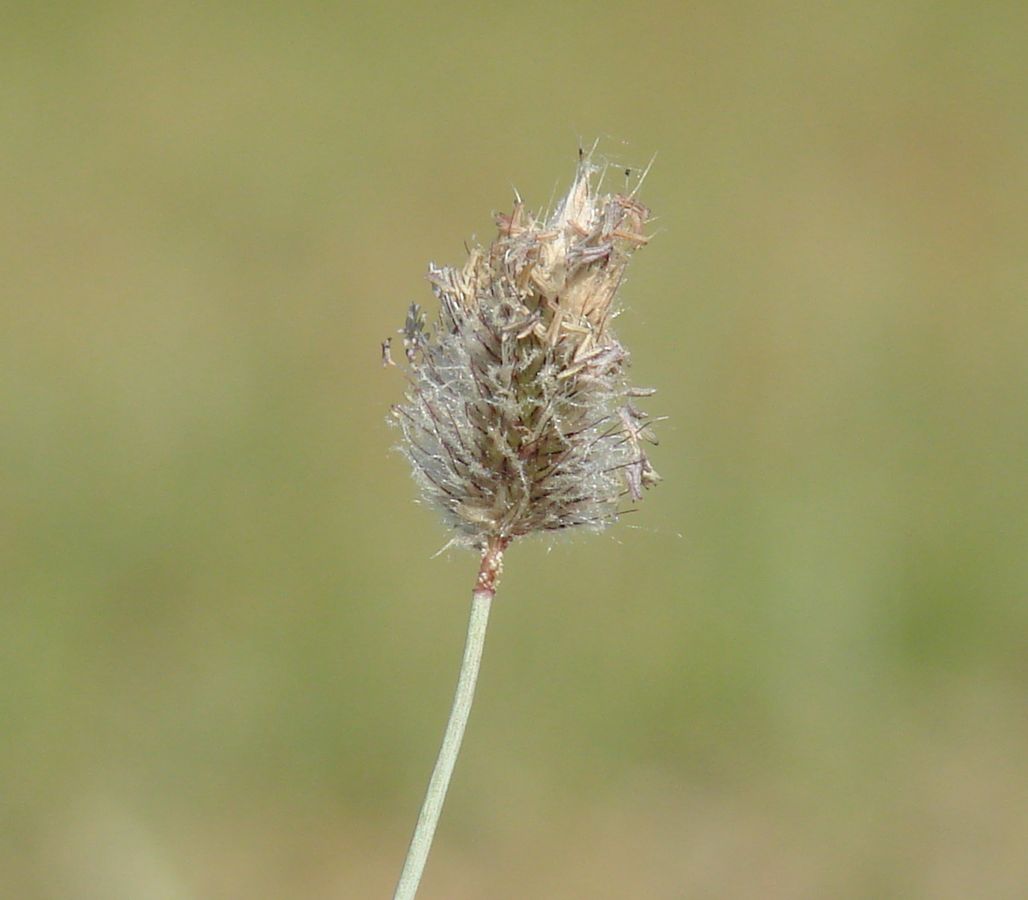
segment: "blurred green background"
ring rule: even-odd
[[[464,260],[463,241],[492,239],[491,211],[509,208],[513,185],[538,209],[571,177],[580,140],[622,167],[656,162],[641,194],[657,216],[654,242],[634,259],[618,333],[634,353],[634,381],[661,389],[647,409],[668,416],[653,460],[665,479],[633,515],[606,534],[514,546],[496,604],[475,712],[421,894],[423,898],[1023,897],[1028,878],[1028,664],[1028,353],[1028,97],[1023,3],[382,5],[373,10],[323,4],[13,3],[0,38],[0,465],[0,896],[15,898],[369,898],[390,896],[449,708],[476,559],[466,552],[431,558],[448,537],[416,496],[384,415],[403,385],[378,363],[378,342],[400,325],[410,300],[432,307],[425,266]]]

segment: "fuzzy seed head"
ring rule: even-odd
[[[478,547],[528,534],[583,526],[600,529],[616,520],[624,499],[640,500],[643,489],[659,480],[643,449],[643,441],[654,442],[647,417],[632,401],[653,391],[629,388],[626,377],[629,356],[610,328],[617,310],[616,295],[632,253],[648,241],[643,231],[650,212],[630,194],[597,195],[595,186],[598,167],[582,159],[572,185],[549,219],[531,216],[518,198],[510,215],[497,215],[498,235],[489,247],[474,247],[462,268],[429,266],[429,280],[441,308],[430,328],[419,305],[412,304],[401,332],[409,382],[404,402],[393,407],[391,419],[402,431],[402,447],[425,499],[441,510],[457,541]],[[392,363],[386,342],[382,359]]]

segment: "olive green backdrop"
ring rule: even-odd
[[[400,326],[409,301],[432,305],[425,266],[462,261],[465,241],[488,239],[515,186],[538,209],[571,177],[580,141],[621,167],[655,163],[640,196],[655,210],[655,240],[633,260],[618,332],[634,354],[634,380],[660,388],[647,409],[668,416],[653,461],[666,480],[611,532],[513,546],[494,612],[477,703],[422,893],[423,898],[720,898],[1021,897],[1028,878],[1027,645],[1028,623],[1028,266],[1028,116],[1022,3],[324,5],[317,3],[12,4],[0,40],[0,896],[102,900],[389,897],[449,708],[476,559],[464,551],[432,557],[448,537],[416,495],[384,417],[403,380],[378,362],[378,342]]]

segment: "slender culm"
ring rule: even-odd
[[[625,503],[636,501],[659,480],[642,445],[654,441],[648,418],[635,401],[654,392],[628,385],[629,354],[613,333],[618,295],[631,254],[649,241],[644,231],[650,212],[630,193],[599,194],[596,186],[602,169],[582,154],[570,189],[549,217],[532,216],[517,197],[512,213],[497,216],[498,235],[489,247],[473,247],[463,267],[429,267],[429,279],[440,308],[430,324],[419,304],[411,304],[401,333],[407,384],[405,400],[392,408],[391,420],[402,432],[401,446],[425,501],[442,512],[453,543],[474,547],[482,554],[457,692],[441,750],[395,896],[399,900],[415,897],[468,717],[484,641],[486,623],[505,549],[516,537],[579,528],[601,529],[615,522]],[[388,340],[383,346],[383,362],[394,365]]]

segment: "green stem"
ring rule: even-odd
[[[441,746],[394,896],[394,900],[414,900],[429,853],[471,709],[482,655],[491,604],[506,542],[498,540],[490,543],[484,554],[472,599],[466,642],[453,703]]]

